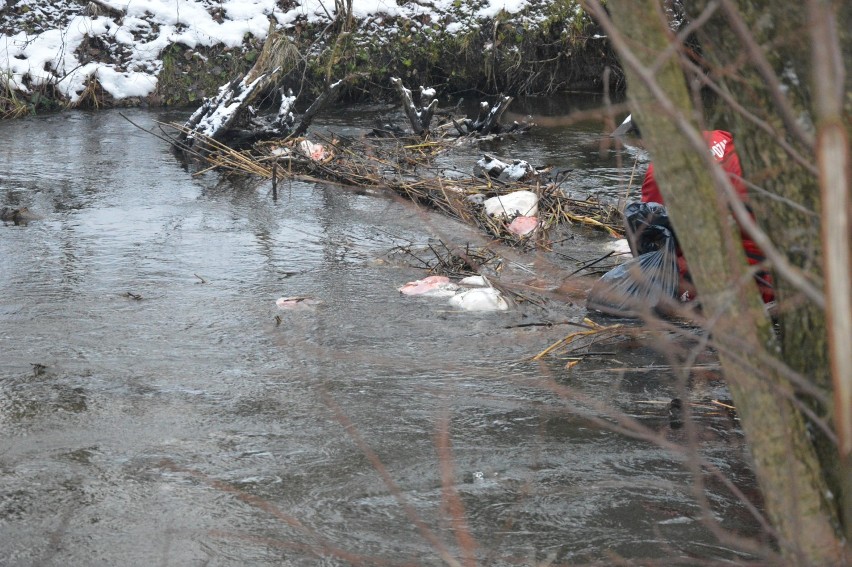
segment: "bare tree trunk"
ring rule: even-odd
[[[777,530],[784,553],[798,562],[817,565],[837,564],[841,551],[835,518],[817,458],[801,414],[791,400],[793,388],[766,360],[773,359],[774,336],[749,272],[739,238],[729,218],[731,188],[729,180],[711,158],[703,138],[693,94],[689,92],[673,38],[659,0],[611,0],[606,4],[619,28],[606,24],[608,18],[598,0],[584,2],[605,28],[622,61],[627,76],[631,108],[640,125],[645,142],[653,156],[657,178],[699,292],[705,316],[712,324],[709,330],[721,346],[720,359],[754,458],[754,467],[764,495],[767,512]],[[791,227],[809,229],[806,223]]]
[[[842,67],[843,51],[838,28],[838,20],[828,4],[811,0],[808,4],[813,48],[813,85],[817,132],[816,143],[823,210],[824,271],[826,275],[826,303],[832,307],[828,312],[827,322],[834,393],[834,419],[838,450],[838,474],[842,496],[841,509],[847,540],[852,540],[852,351],[848,343],[852,333],[852,241],[852,192],[849,133],[843,122],[844,99],[845,87],[843,80],[852,81],[852,74],[845,74]],[[848,30],[844,30],[847,45],[852,45],[852,38]],[[852,9],[846,7],[846,16],[852,16]]]
[[[438,100],[429,98],[427,104],[418,110],[413,100],[411,91],[403,85],[402,80],[396,77],[392,77],[391,82],[396,89],[402,102],[404,111],[405,111],[413,130],[416,135],[422,135],[428,132],[430,123],[435,110],[438,104]],[[424,91],[421,86],[421,97]]]

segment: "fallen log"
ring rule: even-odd
[[[281,101],[276,116],[269,120],[262,120],[252,116],[248,121],[247,127],[243,128],[233,127],[224,132],[228,145],[237,148],[243,148],[268,139],[286,137],[292,131],[295,123],[295,117],[293,113],[296,97],[289,88],[286,92],[279,88]]]
[[[222,140],[227,134],[244,116],[251,101],[255,99],[258,93],[268,87],[273,78],[271,74],[264,73],[252,81],[248,81],[249,75],[221,87],[217,96],[211,99],[205,99],[201,106],[192,114],[185,124],[186,129],[183,134],[182,141],[191,146],[195,145],[196,135],[216,140]]]
[[[289,134],[294,122],[292,112],[296,97],[290,92],[281,94],[281,104],[274,120],[260,127],[255,118],[252,103],[265,94],[279,81],[287,65],[295,60],[294,54],[295,48],[283,32],[275,29],[274,23],[270,22],[269,32],[257,62],[242,78],[233,80],[221,87],[214,98],[205,98],[201,105],[184,124],[178,141],[182,148],[202,153],[205,148],[195,147],[197,140],[224,140],[230,136],[242,141],[249,139],[259,140],[277,136],[283,137]]]

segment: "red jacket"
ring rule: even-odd
[[[742,171],[739,158],[736,152],[732,135],[728,132],[720,130],[704,131],[704,137],[712,154],[728,174],[732,185],[739,195],[742,201],[747,204],[748,199],[746,186],[742,180]],[[651,202],[664,203],[661,193],[654,177],[654,168],[652,163],[648,166],[641,190],[641,202]],[[743,246],[750,264],[755,264],[765,261],[765,256],[755,242],[744,233],[741,233]],[[761,272],[756,278],[765,302],[772,301],[774,297],[774,292],[772,288],[771,275]],[[679,249],[678,251],[678,263],[683,277],[689,281],[688,269]]]

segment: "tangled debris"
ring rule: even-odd
[[[564,193],[549,168],[537,169],[527,168],[521,177],[493,176],[495,158],[486,155],[491,170],[480,167],[468,176],[444,177],[434,172],[433,162],[436,157],[457,147],[459,136],[447,135],[448,130],[435,129],[428,137],[410,135],[377,137],[366,135],[356,139],[335,135],[313,134],[313,141],[301,136],[260,141],[245,149],[237,149],[211,138],[205,139],[204,167],[200,171],[216,170],[251,175],[273,180],[273,184],[288,179],[335,183],[354,187],[384,189],[478,227],[491,236],[513,246],[528,247],[547,246],[547,232],[559,225],[585,225],[617,237],[623,234],[622,217],[616,206],[592,199],[574,199]],[[489,214],[484,204],[488,199],[503,198],[517,192],[533,195],[536,200],[535,214],[515,209],[505,214]],[[185,133],[186,126],[170,124],[164,125]]]
[[[456,278],[463,278],[480,274],[484,269],[497,274],[502,268],[502,259],[493,251],[486,247],[473,247],[468,243],[461,247],[452,248],[442,241],[428,243],[424,250],[417,250],[410,246],[399,246],[390,251],[390,256],[402,256],[410,260],[414,266],[421,268],[432,274],[450,276]]]

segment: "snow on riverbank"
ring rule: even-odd
[[[334,18],[334,0],[304,0],[297,6],[282,10],[281,5],[293,3],[270,0],[98,0],[85,6],[73,0],[12,0],[0,12],[0,77],[11,90],[27,93],[33,88],[54,84],[71,103],[78,101],[92,78],[96,78],[107,93],[117,100],[133,97],[145,97],[156,90],[158,75],[163,67],[162,53],[168,46],[179,43],[191,48],[220,45],[235,48],[242,46],[247,35],[261,40],[266,37],[271,19],[279,26],[292,29],[299,21],[327,21]],[[454,0],[437,0],[427,3],[408,2],[403,7],[389,0],[353,0],[353,14],[356,19],[375,18],[402,18],[408,21],[441,21],[449,34],[503,11],[514,14],[528,7],[528,0],[486,0],[464,8],[468,18],[464,23],[451,14],[460,12]],[[85,41],[99,46],[100,57],[81,60],[79,50]]]

